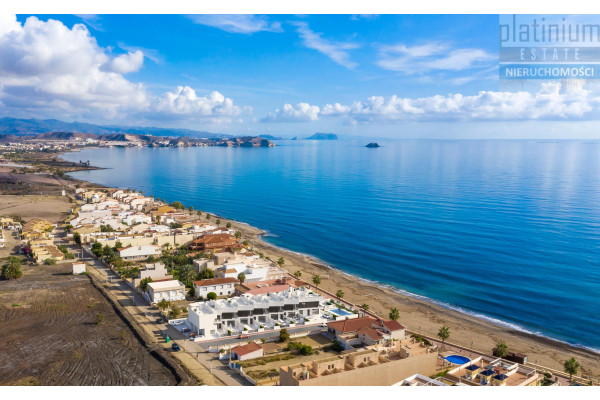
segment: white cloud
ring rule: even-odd
[[[124,43],[119,41],[118,46],[125,51],[132,52],[141,51],[144,57],[151,60],[156,64],[162,64],[164,61],[163,57],[160,52],[155,49],[146,48],[137,46],[131,46]]]
[[[389,70],[403,72],[409,74],[422,73],[426,73],[433,70],[456,71],[464,70],[478,67],[489,66],[489,62],[494,61],[494,56],[481,49],[473,48],[455,49],[446,44],[440,43],[428,43],[411,47],[401,44],[380,47],[376,64],[382,68]]]
[[[350,123],[391,123],[405,121],[431,122],[436,121],[458,121],[462,122],[485,121],[569,120],[600,120],[600,94],[581,89],[561,90],[561,84],[546,84],[539,93],[517,92],[501,92],[483,91],[475,95],[466,96],[461,94],[439,95],[420,98],[404,98],[394,95],[389,97],[373,96],[364,101],[357,101],[348,106],[337,103],[324,105],[319,111],[319,106],[314,106],[311,118],[301,118],[299,107],[293,108],[289,105],[271,115],[267,119],[306,121],[314,121],[322,117],[342,117],[348,119]]]
[[[282,109],[278,109],[261,120],[261,122],[306,122],[315,121],[319,119],[320,108],[317,106],[311,105],[307,103],[300,103],[295,106],[289,104],[285,104]]]
[[[180,86],[174,91],[164,93],[156,99],[153,105],[152,110],[161,114],[177,116],[186,115],[197,118],[208,117],[213,120],[229,120],[233,117],[240,115],[242,111],[240,107],[234,105],[233,100],[224,96],[220,93],[215,91],[206,96],[198,96],[193,88],[186,86]]]
[[[150,94],[143,84],[129,81],[123,75],[139,70],[143,64],[144,54],[140,49],[113,57],[108,49],[100,47],[83,24],[76,24],[70,29],[61,22],[54,20],[42,21],[35,17],[29,17],[23,25],[13,17],[0,16],[0,106],[4,112],[17,116],[30,116],[76,119],[80,118],[98,120],[162,116],[166,120],[170,114],[190,120],[228,121],[241,112],[241,108],[233,104],[233,100],[217,92],[204,96],[198,96],[190,87],[179,87],[176,91],[157,96]]]
[[[190,15],[189,18],[196,23],[213,27],[232,33],[250,34],[262,31],[275,32],[282,32],[281,25],[279,22],[269,22],[267,18],[263,16],[240,14],[233,14],[229,15]]]
[[[335,42],[329,41],[321,37],[322,34],[313,32],[305,22],[296,22],[297,31],[302,39],[305,47],[316,50],[325,55],[338,64],[350,69],[355,68],[358,64],[350,59],[349,50],[358,49],[359,45],[355,43],[345,42]]]
[[[143,85],[130,82],[119,73],[140,65],[138,54],[121,59],[111,59],[104,49],[100,48],[85,26],[79,23],[69,29],[59,21],[54,20],[42,21],[35,17],[29,17],[22,26],[14,17],[0,19],[0,83],[3,87],[2,101],[6,107],[22,110],[40,109],[74,116],[101,111],[104,115],[113,116],[119,111],[131,109],[138,109],[147,105],[147,95]]]
[[[126,74],[132,72],[138,71],[143,64],[144,60],[144,55],[142,51],[136,49],[136,51],[121,55],[111,60],[108,66],[108,70],[117,73],[122,74]]]

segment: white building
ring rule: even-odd
[[[229,330],[233,332],[256,331],[261,327],[273,329],[277,324],[287,324],[291,321],[303,321],[309,317],[320,317],[320,307],[323,300],[322,296],[302,287],[278,293],[272,293],[256,296],[245,294],[241,296],[228,299],[212,300],[201,302],[192,303],[188,305],[188,314],[187,323],[194,332],[201,336],[213,336],[227,334]]]
[[[139,246],[131,246],[126,248],[122,248],[118,249],[120,257],[124,260],[137,260],[144,259],[152,255],[157,256],[161,255],[161,247],[156,245],[143,245]]]
[[[84,263],[73,263],[72,266],[72,271],[73,275],[84,273],[86,272],[86,264]]]
[[[205,299],[207,298],[208,293],[214,292],[218,296],[229,296],[233,294],[235,290],[235,286],[239,281],[234,278],[217,278],[213,279],[206,279],[198,281],[194,281],[195,296],[199,298],[201,297]]]
[[[169,281],[152,282],[148,284],[148,291],[146,292],[147,300],[153,303],[157,303],[164,299],[168,301],[185,300],[185,287],[180,281],[176,280],[167,280]]]

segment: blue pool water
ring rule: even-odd
[[[470,361],[470,359],[466,357],[457,355],[452,355],[445,357],[446,360],[454,364],[461,365],[466,363]]]
[[[339,308],[336,308],[329,311],[340,316],[346,316],[354,314],[350,312]]]
[[[106,185],[140,189],[155,196],[250,223],[269,232],[268,241],[291,250],[312,255],[348,273],[504,323],[515,329],[523,329],[583,346],[598,348],[600,294],[600,141],[530,141],[468,140],[378,141],[382,148],[367,149],[363,141],[334,141],[278,141],[275,148],[132,148],[92,149],[66,154],[64,158],[77,162],[81,160],[113,169],[76,172],[73,176]]]

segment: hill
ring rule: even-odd
[[[332,133],[320,133],[318,132],[309,137],[304,139],[305,140],[338,140],[338,138],[336,134]]]

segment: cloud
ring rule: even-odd
[[[144,59],[144,55],[142,51],[136,49],[136,51],[121,55],[111,60],[108,66],[108,70],[120,74],[126,74],[132,72],[138,71],[143,64]]]
[[[167,119],[171,116],[189,120],[228,121],[241,113],[242,109],[233,104],[233,100],[217,92],[201,97],[190,87],[182,86],[173,91],[156,96],[148,92],[144,84],[129,81],[124,75],[138,70],[143,66],[144,54],[140,49],[112,57],[108,49],[100,47],[83,24],[76,24],[70,29],[61,22],[52,19],[42,21],[35,17],[29,17],[23,25],[13,17],[0,16],[0,106],[3,112],[14,115],[77,119],[82,118],[101,120],[108,118],[115,119],[160,117]]]
[[[331,42],[321,37],[322,34],[313,32],[305,22],[295,22],[296,27],[299,34],[303,41],[303,45],[308,48],[316,50],[325,55],[338,64],[347,68],[352,69],[359,65],[355,62],[351,61],[349,51],[357,48],[360,46],[356,43],[344,42]]]
[[[422,73],[426,73],[433,70],[444,71],[459,71],[479,67],[489,66],[489,62],[496,58],[484,50],[475,48],[453,49],[448,44],[438,43],[429,43],[410,47],[402,44],[383,46],[379,47],[378,58],[376,65],[388,70],[403,72],[409,74]]]
[[[81,115],[99,111],[108,116],[114,116],[118,111],[143,108],[148,104],[147,94],[142,84],[130,82],[121,73],[133,71],[141,66],[140,54],[127,55],[111,58],[104,49],[100,48],[83,24],[75,24],[71,30],[59,21],[50,19],[44,22],[35,17],[29,17],[23,25],[16,21],[16,16],[0,19],[0,84],[3,88],[1,99],[5,107],[22,111],[38,109],[50,112],[55,111],[70,115]]]
[[[290,104],[285,104],[282,109],[278,109],[261,120],[261,122],[309,122],[318,120],[320,109],[318,106],[314,106],[307,103],[298,103],[295,107]]]
[[[327,104],[321,108],[304,103],[303,110],[312,107],[311,118],[302,118],[299,107],[293,108],[289,105],[271,115],[266,119],[305,121],[314,121],[324,117],[342,117],[353,123],[392,123],[404,121],[431,122],[435,121],[458,122],[489,121],[568,120],[600,120],[600,94],[581,89],[563,90],[560,84],[545,84],[540,92],[534,94],[526,92],[501,92],[483,91],[475,95],[466,96],[461,94],[440,95],[418,98],[404,98],[394,95],[389,97],[372,96],[364,101],[357,101],[348,106],[339,103]]]
[[[214,121],[219,120],[229,120],[233,117],[240,115],[242,111],[240,107],[234,105],[233,100],[224,96],[220,93],[215,91],[206,96],[198,96],[193,88],[186,86],[179,86],[175,91],[164,93],[156,99],[152,107],[152,111],[164,115],[178,116],[186,115],[198,118],[209,118]]]
[[[196,23],[213,27],[232,33],[250,34],[262,31],[273,32],[282,32],[281,24],[278,22],[269,22],[267,18],[263,16],[240,14],[233,14],[231,15],[190,15],[189,18]]]
[[[164,61],[163,56],[159,52],[159,51],[155,49],[151,49],[137,46],[131,46],[126,44],[122,42],[119,42],[118,45],[120,48],[126,51],[131,52],[141,51],[145,58],[149,59],[156,64],[162,64]]]

